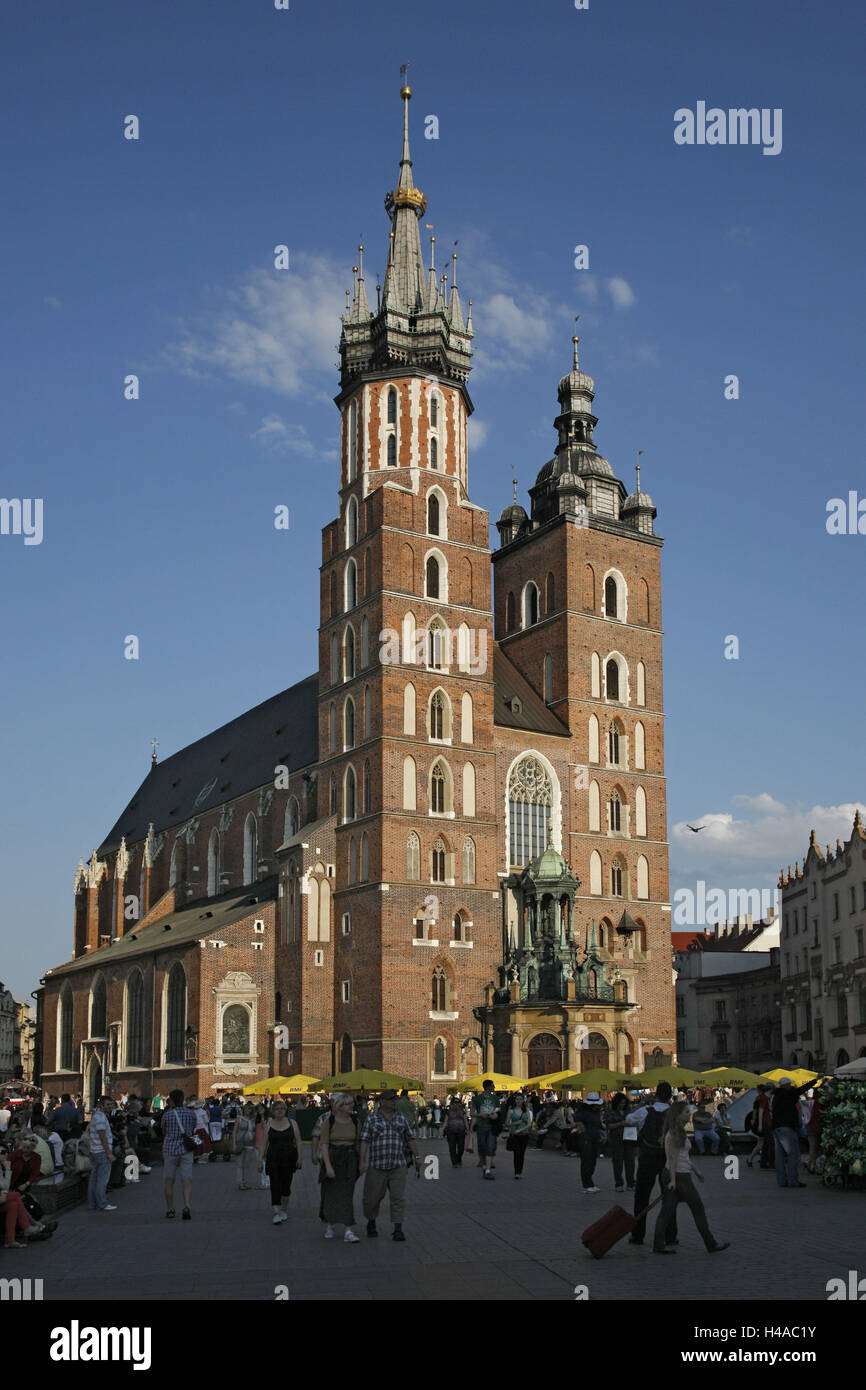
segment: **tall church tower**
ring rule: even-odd
[[[457,284],[457,253],[440,279],[434,262],[435,238],[425,273],[419,229],[427,198],[414,184],[409,136],[410,87],[404,84],[402,152],[397,185],[384,199],[390,225],[387,270],[371,308],[360,247],[352,301],[343,317],[340,392],[335,399],[341,422],[339,518],[323,529],[319,693],[319,816],[337,815],[333,945],[336,1067],[379,1066],[427,1081],[455,1077],[465,1037],[477,1031],[470,1010],[481,996],[499,947],[493,748],[493,661],[488,514],[469,501],[467,463],[471,312],[465,319]]]
[[[498,518],[501,548],[493,555],[497,644],[571,734],[571,777],[562,818],[562,853],[581,884],[574,906],[579,921],[595,924],[600,957],[616,967],[639,1011],[629,1013],[617,1065],[630,1058],[634,1069],[653,1054],[667,1057],[673,1047],[662,671],[660,539],[654,532],[655,507],[639,482],[630,496],[594,443],[594,380],[580,369],[577,337],[573,338],[573,369],[558,382],[557,447],[530,490],[531,515],[515,501]]]

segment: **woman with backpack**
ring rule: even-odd
[[[675,1215],[678,1203],[683,1200],[689,1207],[708,1253],[717,1253],[729,1247],[729,1242],[718,1242],[710,1231],[704,1207],[693,1181],[693,1175],[703,1182],[703,1175],[692,1166],[685,1126],[689,1116],[689,1105],[687,1101],[675,1101],[670,1107],[664,1121],[663,1140],[666,1166],[671,1181],[664,1192],[661,1209],[655,1225],[653,1252],[661,1254],[676,1254],[674,1243],[668,1239],[668,1228]]]
[[[459,1167],[462,1163],[462,1158],[466,1145],[466,1138],[469,1131],[469,1122],[464,1105],[458,1095],[454,1095],[449,1099],[444,1118],[445,1125],[444,1132],[451,1160],[452,1167]]]
[[[287,1221],[289,1200],[294,1172],[302,1167],[300,1135],[296,1121],[287,1117],[287,1105],[281,1100],[273,1104],[269,1118],[264,1128],[259,1170],[265,1172],[269,1178],[273,1213],[273,1224],[277,1225]]]
[[[331,1099],[331,1114],[324,1119],[320,1134],[319,1149],[321,1160],[319,1179],[322,1186],[320,1217],[326,1224],[325,1239],[334,1239],[334,1225],[345,1226],[344,1243],[356,1243],[359,1239],[354,1230],[354,1190],[359,1174],[359,1155],[360,1147],[357,1122],[351,1095],[336,1092]]]

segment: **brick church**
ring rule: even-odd
[[[402,154],[397,185],[384,199],[390,225],[387,270],[372,307],[360,253],[340,341],[340,467],[336,516],[323,527],[318,671],[152,767],[104,841],[75,872],[74,956],[46,974],[40,1002],[43,1084],[51,1091],[164,1093],[176,1085],[198,1095],[300,1070],[317,1077],[355,1066],[380,1067],[414,1077],[433,1095],[491,1066],[527,1077],[556,1069],[605,1065],[635,1071],[674,1052],[664,768],[660,548],[652,499],[637,487],[630,495],[594,442],[594,380],[580,368],[575,337],[572,367],[559,383],[555,454],[537,473],[528,514],[515,498],[496,521],[500,545],[491,555],[488,513],[470,499],[467,441],[472,315],[458,291],[456,255],[440,276],[432,237],[427,268],[418,229],[427,201],[414,182],[409,139],[410,88],[404,85]]]

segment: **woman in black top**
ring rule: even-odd
[[[266,1172],[270,1180],[271,1197],[273,1212],[273,1225],[287,1221],[289,1200],[294,1172],[302,1167],[300,1135],[296,1121],[288,1118],[286,1104],[280,1100],[273,1104],[270,1117],[266,1124],[259,1170]]]

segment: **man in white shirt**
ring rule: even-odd
[[[11,1112],[4,1100],[0,1104],[0,1135],[7,1131],[11,1118]]]
[[[101,1097],[97,1102],[91,1117],[87,1133],[88,1149],[91,1162],[91,1169],[88,1187],[87,1205],[90,1210],[112,1211],[117,1209],[107,1201],[107,1186],[114,1157],[113,1148],[113,1137],[106,1110],[114,1104],[110,1097]]]
[[[631,1244],[643,1244],[646,1225],[646,1211],[650,1204],[655,1183],[657,1178],[663,1196],[670,1179],[665,1166],[666,1161],[662,1134],[665,1117],[670,1105],[673,1089],[667,1081],[658,1084],[653,1105],[645,1105],[629,1113],[626,1118],[628,1123],[639,1126],[638,1137],[638,1159],[635,1186],[634,1214],[638,1219],[629,1238]],[[675,1207],[667,1233],[666,1245],[677,1243]]]

